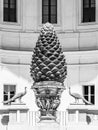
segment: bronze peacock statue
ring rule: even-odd
[[[16,100],[17,98],[21,104],[22,103],[21,100],[24,95],[26,95],[27,91],[27,87],[26,86],[24,92],[21,92],[16,94],[10,99],[6,101],[3,101],[4,104],[7,104],[12,102]]]
[[[91,105],[93,104],[88,101],[81,95],[77,93],[71,93],[71,89],[70,91],[71,88],[69,86],[69,93],[74,99],[75,97],[75,103],[78,104],[80,99],[86,104]]]

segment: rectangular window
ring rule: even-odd
[[[17,13],[16,15],[16,7],[17,9],[16,4],[16,0],[4,0],[4,1],[3,5],[4,3],[3,11],[3,20],[7,22],[17,22],[16,17]]]
[[[13,97],[15,95],[16,91],[16,85],[4,85],[4,90],[3,94],[4,94],[3,100],[6,101]]]
[[[93,85],[84,85],[83,88],[83,94],[85,99],[93,104],[95,104],[95,86]]]
[[[51,23],[57,23],[57,0],[42,0],[42,23],[50,22]]]
[[[95,0],[83,0],[83,18],[82,22],[94,22],[95,20],[95,16],[96,4]]]

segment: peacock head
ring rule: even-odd
[[[27,90],[27,87],[25,85],[25,90]]]
[[[69,85],[68,89],[71,89]]]
[[[70,93],[71,90],[71,87],[69,85],[68,89]]]

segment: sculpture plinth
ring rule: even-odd
[[[34,83],[32,87],[33,91],[34,90],[36,98],[36,103],[37,105],[40,109],[40,119],[43,120],[41,119],[49,120],[54,119],[55,121],[56,117],[56,111],[60,103],[60,101],[61,93],[62,93],[64,89],[64,85],[61,83],[54,81],[44,81],[42,82]]]
[[[34,49],[34,52],[32,56],[31,66],[30,71],[32,79],[33,77],[34,83],[32,89],[34,90],[36,98],[36,103],[37,105],[40,109],[40,115],[41,113],[40,119],[50,120],[52,119],[56,119],[56,111],[60,103],[60,98],[61,94],[64,89],[64,84],[63,86],[64,78],[65,80],[67,73],[67,69],[64,54],[63,54],[61,46],[55,31],[53,25],[49,23],[46,23],[42,28],[40,34],[40,35],[38,38],[38,40]]]

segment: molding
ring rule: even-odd
[[[79,66],[88,65],[93,66],[94,64],[94,66],[98,65],[98,59],[97,61],[98,57],[97,59],[98,55],[98,50],[94,51],[83,51],[67,52],[63,52],[65,56],[67,64],[67,66]],[[5,50],[0,50],[1,64],[2,65],[7,65],[5,64],[10,65],[30,65],[31,61],[31,59],[33,52],[25,51],[13,51]]]
[[[66,51],[62,52],[66,55],[65,56],[67,55],[78,56],[91,55],[91,56],[94,55],[98,55],[98,50],[93,50],[89,51]],[[16,51],[12,50],[8,50],[0,49],[0,55],[17,55],[15,56],[20,55],[24,55],[22,56],[26,55],[30,55],[29,56],[33,54],[33,50],[31,51],[18,51],[14,50]]]

